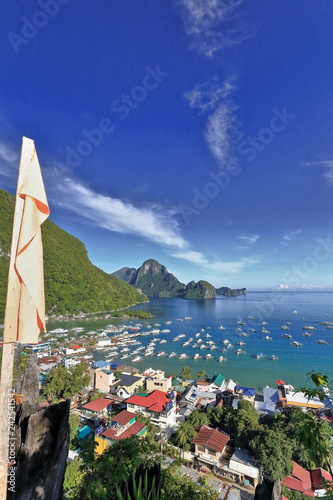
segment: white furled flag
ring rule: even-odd
[[[45,330],[45,307],[43,257],[43,251],[41,235],[41,225],[50,214],[39,163],[33,140],[23,137],[16,198],[11,249],[4,328],[4,343],[17,341],[21,343],[37,343],[40,332]]]

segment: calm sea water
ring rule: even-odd
[[[131,309],[143,309],[151,312],[155,317],[147,322],[152,325],[159,323],[161,327],[171,329],[170,333],[165,333],[155,336],[147,336],[140,339],[145,346],[153,338],[167,339],[166,343],[156,344],[156,352],[161,351],[183,353],[193,356],[197,351],[201,356],[210,352],[215,359],[222,354],[228,361],[219,362],[215,360],[194,359],[179,360],[174,358],[150,356],[137,363],[132,363],[130,359],[123,360],[139,369],[150,367],[165,370],[166,374],[177,376],[185,365],[190,366],[195,378],[199,370],[204,369],[210,377],[214,372],[219,372],[241,385],[257,388],[267,385],[275,387],[275,380],[281,379],[295,387],[303,385],[306,379],[306,373],[313,370],[328,374],[331,381],[333,373],[332,363],[333,355],[333,329],[328,329],[319,323],[326,321],[333,321],[333,293],[325,292],[277,292],[248,292],[245,296],[200,300],[166,299],[153,299],[148,303],[139,305]],[[198,331],[203,341],[214,340],[218,349],[210,351],[181,345],[190,337],[194,338]],[[107,324],[121,324],[120,320],[90,321],[66,323],[66,327],[82,325],[87,331],[101,328]],[[272,361],[264,357],[258,359],[252,358],[257,352],[262,352],[264,356],[277,355],[279,360]],[[224,348],[223,339],[229,339],[234,347],[223,353],[217,350]],[[313,326],[317,330],[309,330],[313,336],[304,336],[304,326]],[[242,338],[236,328],[240,328],[249,335]],[[240,347],[245,353],[237,356],[233,351]],[[178,334],[186,335],[176,342],[171,341]],[[300,342],[303,347],[296,347],[289,344],[294,341]],[[281,326],[289,322],[289,331],[281,330]],[[316,343],[318,339],[325,340],[329,344],[323,345]],[[292,339],[280,337],[285,333],[292,334]],[[58,323],[49,325],[49,330],[62,325]],[[264,335],[272,336],[272,340],[263,340]],[[240,346],[236,344],[243,340],[247,345]],[[102,359],[103,355],[99,352],[96,359]],[[269,330],[268,334],[262,333],[262,328]],[[168,326],[164,323],[168,321],[173,321]],[[245,323],[239,326],[238,321]],[[218,329],[222,325],[226,329]],[[257,332],[249,332],[250,328]],[[206,334],[212,335],[207,339]],[[185,317],[192,318],[185,321]],[[140,322],[135,320],[131,324]]]

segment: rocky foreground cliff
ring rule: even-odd
[[[217,289],[207,281],[201,280],[197,282],[192,281],[186,285],[182,283],[171,273],[167,269],[164,265],[153,259],[147,259],[138,269],[125,267],[113,273],[113,275],[125,281],[136,288],[141,290],[144,294],[150,297],[179,297],[187,299],[201,299],[214,298],[217,296],[234,296],[246,294],[246,288],[238,289],[231,289],[227,287],[221,287]]]

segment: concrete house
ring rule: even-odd
[[[123,373],[110,387],[110,392],[117,395],[122,398],[126,399],[133,395],[138,388],[144,384],[144,377],[141,375],[131,375]]]
[[[220,467],[221,465],[220,459],[221,459],[230,437],[227,433],[221,432],[210,427],[205,425],[202,425],[197,436],[192,442],[195,446],[195,454],[196,458],[202,462],[206,463]]]
[[[101,360],[96,362],[93,362],[91,366],[87,371],[90,377],[90,384],[93,389],[97,389],[106,392],[110,392],[110,387],[114,381],[115,377],[114,373],[110,371],[110,363]]]
[[[176,409],[172,398],[168,397],[168,394],[164,392],[156,390],[149,394],[145,395],[135,395],[126,400],[127,410],[133,413],[141,413],[151,419],[151,422],[159,427],[159,432],[158,436],[160,439],[169,438],[175,430],[176,422]]]
[[[112,405],[112,400],[104,398],[99,398],[95,400],[83,405],[81,408],[86,416],[91,419],[95,419],[99,417],[107,417],[111,411]]]
[[[259,481],[260,471],[254,459],[247,450],[239,448],[235,448],[235,450],[229,461],[228,471],[233,474],[238,476],[239,480],[244,483],[247,481],[254,487],[256,487]]]
[[[254,403],[255,397],[255,389],[237,385],[234,389],[234,395],[240,400],[245,400]]]
[[[98,456],[107,448],[115,442],[121,440],[134,436],[138,436],[140,437],[145,435],[147,431],[145,425],[136,421],[136,416],[134,413],[124,410],[117,414],[113,419],[109,427],[98,434],[95,435],[95,441],[97,445],[95,452]]]
[[[165,392],[171,391],[170,390],[172,386],[172,376],[168,376],[170,377],[156,378],[154,377],[150,378],[150,377],[146,379],[146,390],[149,392],[156,390],[159,390]]]

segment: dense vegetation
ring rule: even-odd
[[[200,425],[209,425],[214,428],[218,428],[231,436],[234,441],[235,445],[249,450],[263,470],[265,478],[271,481],[281,479],[290,474],[293,460],[305,468],[310,469],[318,467],[327,467],[332,456],[332,449],[328,438],[333,431],[328,424],[323,421],[319,421],[310,413],[304,414],[301,408],[293,407],[287,408],[281,412],[259,418],[253,404],[245,400],[240,400],[237,410],[229,406],[221,407],[211,407],[206,411],[194,411],[186,421],[180,425],[178,431],[171,438],[172,442],[184,450],[189,450]],[[309,440],[312,435],[316,441],[310,446],[305,439]]]
[[[77,394],[90,383],[90,377],[86,373],[86,367],[84,363],[80,363],[68,369],[61,365],[58,365],[50,370],[47,375],[47,380],[43,390],[43,395],[50,401],[56,402],[60,399],[64,399],[69,398]]]
[[[67,492],[66,497],[84,500],[113,500],[128,499],[175,500],[217,500],[217,494],[208,486],[206,478],[202,478],[202,484],[196,484],[189,478],[183,477],[177,462],[165,470],[161,470],[159,466],[161,459],[159,445],[150,439],[133,437],[125,440],[117,441],[95,460],[75,460],[67,465],[64,487]],[[148,481],[148,487],[143,485]]]
[[[177,297],[186,286],[182,283],[162,265],[154,259],[147,259],[138,269],[132,268],[123,268],[113,273],[113,275],[142,290],[142,292],[149,296],[158,297]]]
[[[187,285],[185,290],[182,294],[182,297],[186,299],[193,299],[216,298],[216,293],[215,288],[211,284],[206,281],[201,280],[197,282],[192,281]]]
[[[125,267],[112,274],[139,289],[148,296],[161,297],[179,297],[187,299],[195,299],[214,298],[218,295],[231,296],[246,294],[246,288],[240,289],[231,289],[227,287],[222,287],[216,290],[210,283],[202,280],[196,283],[192,281],[186,285],[182,283],[162,265],[157,261],[153,259],[147,259],[138,269]]]
[[[48,220],[42,226],[44,253],[45,287],[46,310],[50,313],[55,314],[74,313],[80,311],[86,312],[109,311],[120,309],[139,303],[147,301],[147,297],[136,290],[124,281],[106,273],[92,264],[89,259],[85,247],[82,242],[57,226],[52,221]],[[14,196],[0,189],[0,322],[3,318],[5,305],[8,269],[14,206]]]

